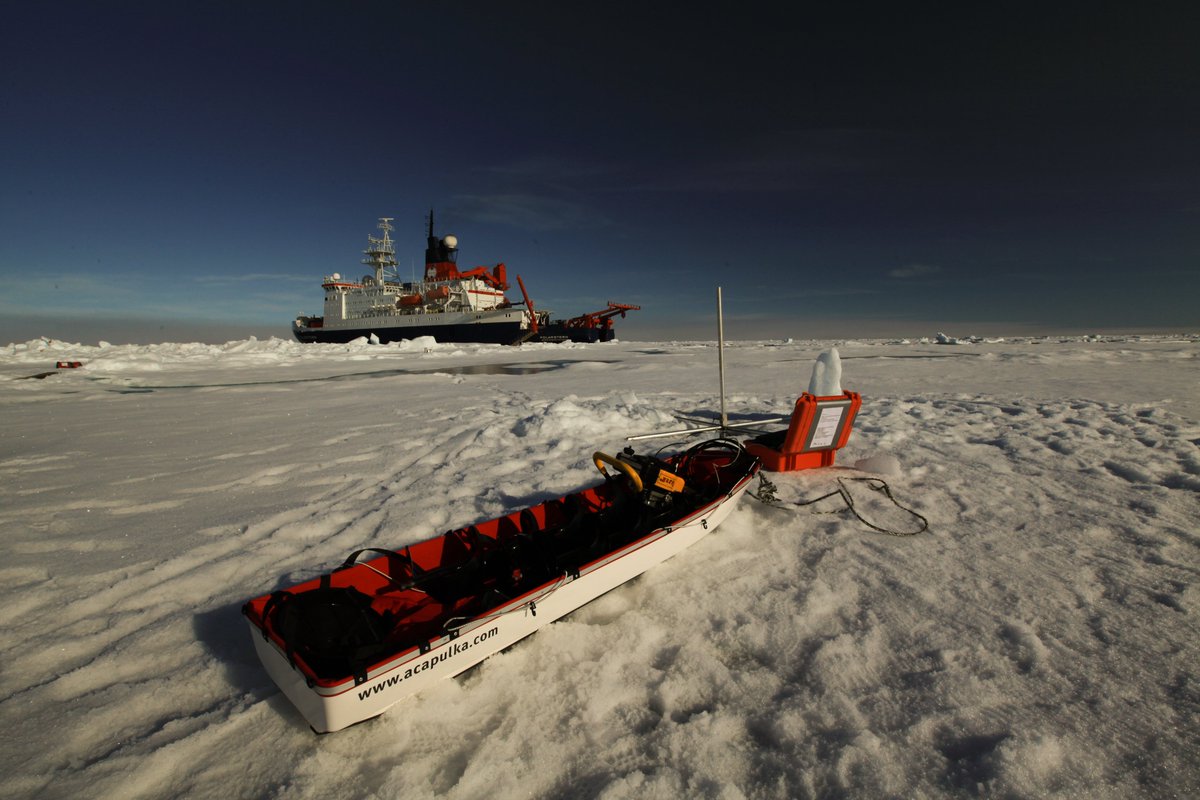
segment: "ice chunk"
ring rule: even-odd
[[[819,355],[814,365],[808,389],[808,393],[818,397],[824,397],[835,396],[843,394],[840,382],[841,376],[841,369],[840,358],[836,348],[830,348]]]
[[[888,454],[879,454],[855,461],[854,469],[864,472],[893,476],[899,476],[901,472],[900,463],[895,456]]]

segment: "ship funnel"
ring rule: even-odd
[[[441,263],[456,264],[458,241],[452,233],[440,238],[434,235],[433,228],[433,212],[431,208],[430,213],[425,261],[426,265]]]

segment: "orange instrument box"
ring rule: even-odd
[[[805,392],[797,399],[789,426],[786,430],[765,434],[744,442],[747,451],[759,458],[766,470],[780,472],[829,466],[834,463],[836,451],[847,444],[855,417],[861,405],[861,397],[858,393],[846,391],[841,395],[817,397]]]

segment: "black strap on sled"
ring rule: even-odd
[[[349,555],[341,565],[337,569],[346,569],[354,565],[357,561],[358,557],[364,553],[372,552],[388,556],[397,558],[409,565],[415,575],[416,572],[421,571],[414,562],[407,548],[403,552],[381,548],[371,547],[366,547],[355,551]]]
[[[404,586],[425,592],[443,605],[451,605],[456,601],[473,593],[482,581],[490,562],[491,551],[495,549],[495,542],[482,534],[475,525],[461,531],[449,531],[443,536],[455,538],[466,549],[465,556],[460,561],[447,564],[425,571]]]
[[[285,591],[273,591],[263,608],[262,615],[262,623],[261,629],[264,641],[269,638],[268,633],[269,627],[268,622],[271,618],[272,612],[282,603],[287,601],[292,595]]]

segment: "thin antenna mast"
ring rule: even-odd
[[[718,349],[720,407],[719,424],[702,425],[696,428],[627,436],[625,441],[635,441],[684,435],[689,435],[712,431],[720,431],[723,435],[739,429],[756,428],[765,424],[780,422],[784,419],[777,417],[743,422],[729,423],[725,400],[725,383],[723,349],[724,342],[722,290],[718,285],[717,292]],[[677,415],[679,420],[695,423],[704,421]]]
[[[716,290],[717,304],[718,343],[719,386],[720,396],[720,424],[722,429],[728,428],[728,417],[726,412],[725,395],[725,378],[723,353],[724,345],[723,311],[722,296],[722,289],[719,285]]]

